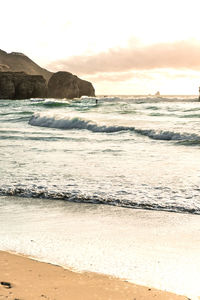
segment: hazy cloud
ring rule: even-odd
[[[188,71],[179,72],[172,74],[172,73],[168,71],[169,72],[164,72],[160,75],[162,76],[169,79],[178,79],[176,78],[183,79],[198,79],[199,81],[200,75],[199,77],[199,72],[195,72],[195,71],[188,73]]]
[[[138,45],[139,44],[132,45],[128,48],[109,49],[108,51],[88,56],[84,55],[80,56],[75,56],[50,63],[47,67],[53,71],[64,70],[80,75],[82,75],[112,72],[112,73],[119,72],[129,72],[132,70],[147,70],[165,68],[200,70],[200,43],[193,41],[178,41],[180,42],[168,43],[162,43],[144,46]],[[124,73],[124,79],[127,79],[131,73]],[[120,78],[116,76],[116,81]],[[119,79],[123,81],[123,78]]]
[[[93,82],[97,82],[108,81],[115,82],[126,81],[134,78],[137,79],[152,79],[152,75],[151,74],[147,74],[144,72],[143,71],[139,72],[135,72],[129,71],[131,72],[114,72],[102,73],[87,75],[85,75],[86,79]]]

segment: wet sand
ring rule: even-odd
[[[132,284],[124,280],[117,279],[109,276],[89,272],[87,273],[78,273],[50,264],[37,261],[26,257],[13,254],[6,252],[0,251],[0,299],[17,300],[47,299],[52,300],[87,300],[93,300],[97,299],[106,300],[132,300],[136,299],[140,300],[145,299],[151,300],[152,299],[178,299],[188,299],[187,297],[181,296],[147,287]]]

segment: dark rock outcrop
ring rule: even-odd
[[[51,77],[53,73],[43,68],[42,68],[25,55],[21,53],[16,52],[8,53],[2,50],[0,50],[0,72],[6,72],[4,71],[15,72],[25,72],[26,74],[33,75],[41,75],[46,79],[47,83],[50,77]]]
[[[0,99],[25,99],[42,97],[46,97],[47,95],[47,87],[46,80],[40,75],[28,75],[23,72],[0,72]]]
[[[63,72],[59,71],[61,72],[54,73],[50,79],[48,83],[48,97],[57,98],[67,98],[69,99],[78,98],[84,95],[85,96],[95,96],[95,92],[94,88],[90,82],[83,80],[72,74],[68,72]]]
[[[93,83],[87,82],[89,81],[83,80],[81,79],[76,76],[75,76],[77,79],[79,90],[79,97],[84,96],[95,96],[95,90],[92,84]]]
[[[21,53],[16,52],[8,53],[0,49],[0,99],[22,99],[38,97],[67,98],[69,99],[78,98],[82,96],[95,96],[95,91],[93,86],[90,82],[83,80],[72,74],[68,72],[62,72],[52,73],[47,70],[42,68],[35,63],[25,55]],[[45,84],[45,80],[49,83],[47,88]]]

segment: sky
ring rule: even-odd
[[[12,0],[8,1],[0,0],[1,13],[0,22],[1,29],[0,42],[0,49],[9,52],[22,52],[42,67],[54,72],[59,71],[67,71],[77,75],[81,78],[92,82],[98,95],[155,94],[158,90],[162,94],[198,94],[198,88],[200,84],[200,0],[194,0],[80,0],[69,1],[65,0]]]

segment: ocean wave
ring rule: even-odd
[[[82,119],[77,117],[72,118],[68,118],[63,116],[57,115],[52,115],[36,113],[30,118],[29,123],[30,125],[37,126],[55,128],[61,129],[70,130],[76,129],[81,130],[85,129],[93,132],[114,133],[122,131],[130,131],[150,138],[155,140],[168,141],[180,141],[185,142],[189,145],[197,145],[200,141],[200,136],[196,134],[192,133],[167,131],[163,130],[146,129],[142,129],[134,127],[128,126],[118,126],[114,125],[110,126],[103,125],[99,125],[89,120]]]
[[[152,203],[143,201],[139,202],[123,199],[118,199],[115,197],[104,197],[100,195],[95,194],[91,195],[87,195],[76,192],[69,191],[69,192],[64,191],[50,190],[42,186],[37,186],[33,185],[35,186],[31,188],[20,186],[15,186],[7,187],[9,186],[0,187],[0,196],[13,196],[33,198],[47,199],[58,200],[73,202],[81,203],[100,204],[117,206],[135,209],[141,209],[162,211],[166,211],[180,213],[185,213],[196,214],[200,215],[200,207],[195,207],[178,205],[174,202],[170,204],[164,204],[153,202]]]
[[[146,108],[146,109],[151,110],[159,110],[160,108],[156,106],[149,106],[147,107]]]
[[[179,117],[181,118],[200,118],[200,114],[186,114],[188,115],[183,115]]]
[[[31,103],[31,106],[37,107],[41,107],[51,109],[57,108],[58,109],[67,108],[71,108],[77,110],[81,110],[79,111],[90,109],[97,105],[96,104],[95,98],[93,99],[84,100],[80,101],[80,99],[67,100],[63,100],[47,99],[43,101],[36,101]],[[91,100],[93,101],[90,101]]]
[[[28,122],[30,118],[30,115],[24,114],[27,116],[21,117],[16,117],[18,116],[7,119],[4,119],[1,121],[6,122],[12,123],[23,122]]]
[[[192,108],[190,109],[184,110],[184,112],[188,112],[199,111],[200,109],[200,107],[194,107],[196,108]]]
[[[31,105],[34,106],[40,106],[53,107],[51,108],[58,107],[62,107],[69,106],[69,102],[67,101],[64,102],[64,101],[47,100],[42,100],[44,101],[39,100],[41,101],[32,101]]]
[[[200,144],[200,138],[195,140],[187,140],[177,141],[178,146],[179,145],[192,146],[199,146]]]
[[[166,117],[171,116],[175,116],[173,114],[169,114],[159,113],[154,112],[156,113],[150,113],[149,116],[151,116],[155,117],[153,116],[157,117],[168,116]]]
[[[173,141],[200,141],[200,136],[196,135],[198,134],[182,133],[170,131],[156,130],[148,129],[138,129],[134,128],[134,131],[139,134],[147,136],[152,139],[156,140]]]
[[[14,140],[18,141],[16,140],[27,141],[41,141],[45,142],[49,141],[50,142],[60,140],[64,140],[64,138],[60,137],[53,137],[37,136],[26,136],[16,135],[10,136],[12,135],[7,135],[1,136],[0,134],[0,140]]]
[[[57,101],[45,100],[45,101],[41,103],[43,105],[49,107],[61,107],[65,106],[64,107],[69,105],[69,104],[66,100],[65,102],[61,101],[62,102]]]
[[[85,129],[94,132],[99,132],[112,133],[121,131],[126,130],[130,130],[131,128],[132,127],[120,126],[112,126],[98,125],[94,123],[93,123],[89,120],[85,120],[80,118],[74,117],[75,118],[70,118],[59,116],[55,116],[43,115],[39,113],[36,113],[30,118],[29,123],[30,125],[37,126],[54,128],[70,130],[77,129]]]
[[[7,116],[12,115],[10,116],[15,115],[32,115],[32,112],[30,111],[17,111],[19,112],[15,111],[13,112],[2,113],[0,112],[1,117],[2,116]]]

